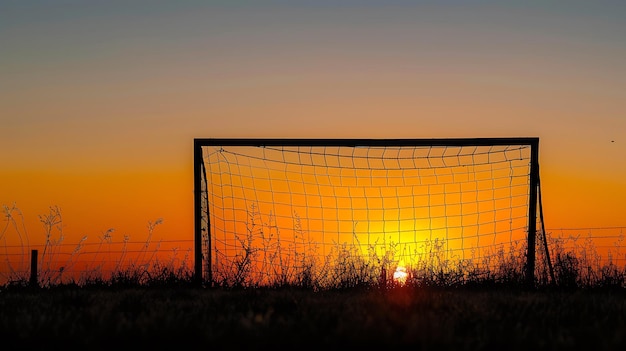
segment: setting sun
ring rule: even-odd
[[[408,276],[407,270],[405,266],[403,261],[400,261],[397,266],[396,270],[393,274],[393,278],[394,282],[398,284],[399,286],[403,286],[406,284]]]

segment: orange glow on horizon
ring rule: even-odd
[[[142,243],[147,236],[147,222],[164,218],[153,238],[192,248],[194,237],[193,138],[455,138],[536,136],[540,138],[541,192],[547,230],[556,236],[559,228],[593,228],[626,226],[626,112],[623,65],[626,54],[626,7],[619,1],[598,5],[591,2],[578,6],[540,2],[524,5],[502,2],[495,6],[452,6],[437,2],[346,6],[327,1],[304,7],[281,1],[268,10],[256,5],[233,5],[228,2],[153,4],[150,12],[128,7],[124,2],[79,2],[70,10],[41,1],[15,1],[1,10],[2,75],[0,113],[0,205],[17,206],[23,214],[23,225],[0,232],[0,243],[24,250],[44,247],[47,235],[39,219],[54,205],[62,209],[64,254],[70,254],[86,235],[88,244],[97,246],[103,233],[113,227],[112,239],[121,250],[125,236]],[[347,158],[326,160],[335,167],[297,172],[291,164],[270,172],[292,172],[270,192],[265,181],[255,176],[260,188],[257,225],[271,224],[273,233],[299,249],[305,247],[329,254],[336,244],[362,243],[358,249],[367,258],[371,244],[381,256],[391,244],[404,243],[398,250],[410,265],[442,241],[448,257],[472,258],[473,252],[462,248],[514,243],[525,237],[523,225],[508,225],[507,218],[522,216],[521,194],[502,194],[497,184],[464,182],[471,173],[456,172],[443,190],[439,184],[413,184],[417,174],[371,175],[367,167],[346,173],[338,170],[350,163]],[[252,199],[239,207],[241,197],[251,199],[251,175],[241,168],[230,198],[224,197],[213,210],[220,253],[235,247],[234,233],[245,238]],[[397,194],[380,193],[377,188],[396,178],[406,178],[405,186],[395,186]],[[297,162],[317,165],[326,155],[310,154]],[[492,210],[503,207],[499,199],[514,197],[509,214]],[[565,230],[567,235],[584,237],[593,230]],[[601,255],[608,254],[606,238],[597,238]],[[435,182],[433,172],[420,174],[425,181]],[[442,181],[451,174],[436,174]],[[612,239],[622,235],[614,229]],[[401,157],[392,162],[410,162]]]

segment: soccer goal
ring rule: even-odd
[[[505,266],[523,273],[530,283],[534,279],[539,177],[538,138],[370,139],[226,139],[195,138],[194,144],[195,278],[204,282],[259,286],[286,283],[328,285],[340,283],[417,279],[421,276],[461,274],[488,274]]]

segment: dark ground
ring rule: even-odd
[[[234,290],[189,288],[160,288],[96,289],[73,287],[33,291],[24,289],[0,291],[0,349],[5,350],[36,350],[65,348],[92,350],[141,349],[201,349],[205,350],[266,349],[328,350],[360,347],[389,349],[397,347],[412,350],[626,350],[626,293],[625,289],[606,291],[573,290],[569,291],[530,291],[491,289],[443,289],[397,288],[386,290],[349,290],[314,292],[308,290],[288,289],[275,290],[267,289]]]

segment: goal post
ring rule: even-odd
[[[498,258],[514,250],[524,258],[523,269],[528,284],[534,283],[539,179],[539,137],[515,138],[351,139],[310,139],[194,138],[194,278],[198,283],[220,281],[258,285],[316,279],[336,279],[339,271],[347,266],[374,270],[374,274],[389,275],[401,265],[415,274],[421,269],[433,269],[434,260],[441,271],[469,264],[484,271],[492,268]]]

